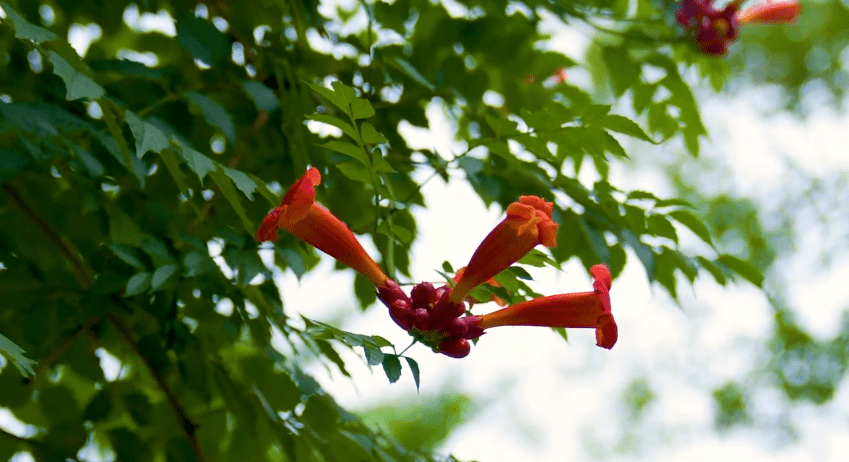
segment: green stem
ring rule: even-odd
[[[418,340],[414,338],[412,342],[405,348],[399,353],[396,355],[400,357],[401,356],[410,348],[415,344],[418,343]]]

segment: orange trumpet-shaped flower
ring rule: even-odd
[[[376,262],[368,255],[349,228],[325,208],[315,202],[315,186],[321,183],[321,176],[318,170],[314,167],[308,170],[286,193],[280,205],[271,211],[263,220],[256,234],[256,240],[260,242],[278,239],[277,230],[281,228],[287,231],[352,268],[367,278],[378,287],[385,286],[387,278]]]
[[[501,326],[540,326],[574,328],[595,328],[597,345],[607,349],[612,348],[618,339],[618,329],[612,314],[609,292],[613,280],[607,266],[599,264],[592,267],[590,272],[594,279],[593,292],[572,293],[543,297],[519,303],[497,311],[481,316],[475,326],[481,330]]]
[[[767,24],[786,23],[793,22],[798,16],[801,10],[801,6],[799,2],[795,0],[789,0],[785,1],[769,1],[752,6],[741,11],[737,14],[737,18],[740,23],[758,23]]]
[[[550,248],[556,246],[556,233],[558,226],[551,218],[553,202],[546,202],[538,196],[520,196],[519,201],[511,204],[507,209],[507,217],[501,222],[486,236],[473,255],[464,272],[450,294],[450,300],[455,303],[461,303],[474,288],[488,280],[514,263],[533,249],[536,245],[541,244]]]
[[[476,303],[484,303],[487,301],[493,301],[500,306],[506,306],[507,302],[503,299],[499,297],[494,294],[491,294],[489,300],[483,301],[477,300],[470,296],[466,298],[466,302],[471,306]],[[462,267],[456,271],[455,275],[453,279],[455,283],[461,279],[466,270],[466,267]],[[484,282],[493,287],[502,287],[500,283],[494,278],[491,278]]]

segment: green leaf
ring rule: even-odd
[[[641,129],[638,124],[627,118],[619,115],[609,114],[603,120],[602,125],[609,130],[624,134],[654,144],[658,144]]]
[[[256,229],[246,213],[238,194],[233,186],[233,183],[224,171],[223,166],[211,172],[209,175],[215,183],[218,188],[233,208],[241,221],[248,234],[253,234]]]
[[[331,345],[329,342],[320,339],[316,339],[315,342],[322,354],[333,363],[335,364],[341,373],[347,377],[351,377],[350,373],[345,366],[344,360],[341,357]]]
[[[109,237],[112,242],[118,244],[125,244],[138,247],[141,247],[150,236],[141,229],[138,226],[122,209],[111,203],[105,203],[104,207],[109,218]]]
[[[388,354],[384,356],[382,364],[385,373],[390,383],[394,383],[400,378],[401,374],[402,367],[399,358],[395,355]]]
[[[191,170],[195,172],[199,178],[201,184],[203,184],[203,180],[206,175],[216,170],[216,163],[208,157],[186,145],[180,145],[181,149],[181,155]]]
[[[215,66],[230,55],[231,51],[230,45],[228,40],[222,33],[206,20],[192,15],[184,18],[177,22],[177,41],[197,59],[210,66]]]
[[[178,160],[176,151],[170,149],[160,151],[160,158],[162,159],[163,163],[177,185],[181,193],[188,197],[189,193],[184,174],[180,167],[179,158]]]
[[[127,297],[135,296],[146,292],[150,287],[151,277],[151,273],[147,272],[139,272],[132,276],[127,282],[124,296]]]
[[[245,92],[251,99],[254,103],[258,111],[265,111],[272,112],[279,107],[279,101],[275,92],[265,85],[256,81],[248,80],[242,82],[242,87]]]
[[[732,271],[738,274],[753,284],[758,287],[762,287],[764,277],[759,270],[749,263],[731,255],[724,254],[717,257],[717,262],[723,265]]]
[[[368,100],[362,98],[356,97],[351,104],[352,117],[355,119],[362,119],[371,117],[375,115],[375,111],[371,104]]]
[[[355,273],[355,278],[354,285],[355,295],[360,303],[360,307],[364,310],[371,305],[376,302],[377,298],[374,284],[358,273]]]
[[[654,254],[650,248],[642,242],[629,230],[624,230],[621,235],[624,242],[628,244],[635,252],[645,268],[649,280],[655,280],[655,273],[656,263]]]
[[[421,390],[420,389],[420,370],[418,365],[416,361],[409,357],[405,357],[406,360],[411,370],[416,387],[417,391]]]
[[[363,150],[357,146],[348,142],[337,140],[332,140],[322,145],[322,147],[344,154],[359,161],[364,166],[368,168],[370,164]]]
[[[584,234],[589,242],[598,262],[605,263],[609,260],[610,252],[606,241],[602,233],[594,227],[589,225],[585,219],[581,216],[577,216],[578,221]]]
[[[313,395],[307,399],[304,410],[302,414],[303,421],[309,425],[312,429],[320,434],[327,434],[331,429],[335,427],[339,417],[339,411],[338,406],[334,403],[330,397],[322,395]]]
[[[86,421],[91,421],[95,423],[106,419],[113,408],[113,402],[110,393],[106,390],[101,390],[92,398],[86,406],[83,412],[82,419]]]
[[[6,13],[6,20],[10,21],[15,32],[15,37],[19,39],[30,40],[37,44],[43,42],[53,40],[58,38],[54,33],[30,23],[6,2],[0,2],[0,4]]]
[[[306,84],[314,91],[323,97],[345,113],[347,115],[351,118],[350,102],[351,100],[341,93],[313,83],[307,82],[303,82]]]
[[[155,292],[161,288],[164,284],[168,282],[171,277],[176,273],[177,269],[175,265],[171,264],[167,264],[156,268],[151,277],[150,286],[151,284],[150,291]]]
[[[53,385],[39,390],[38,402],[45,416],[54,423],[73,421],[80,417],[82,411],[72,392],[68,387],[61,385]]]
[[[713,245],[709,230],[705,224],[689,211],[685,210],[675,210],[667,213],[668,215],[688,228],[702,240],[712,246]]]
[[[71,101],[79,99],[97,99],[103,97],[105,93],[104,89],[88,76],[77,70],[55,51],[48,52],[48,60],[53,64],[54,72],[65,82],[66,88],[66,100]]]
[[[186,267],[186,277],[194,277],[216,271],[218,268],[217,266],[207,253],[195,250],[186,254],[182,260],[183,267]]]
[[[257,182],[245,173],[239,170],[223,167],[222,168],[224,172],[233,182],[236,186],[249,200],[253,200],[252,197],[253,193],[257,190]]]
[[[143,256],[136,248],[120,244],[113,243],[108,245],[108,246],[117,257],[134,268],[140,271],[146,269],[146,265],[139,259]]]
[[[26,377],[31,377],[35,375],[35,373],[32,367],[36,362],[24,356],[25,351],[16,344],[0,333],[0,352],[12,360],[12,362],[21,374]]]
[[[647,226],[647,231],[651,234],[668,238],[675,242],[677,245],[678,241],[678,237],[674,227],[667,218],[661,215],[651,215],[646,218]]]
[[[357,132],[350,124],[336,117],[324,114],[312,114],[305,116],[306,118],[331,125],[341,129],[343,133],[344,133],[356,141],[360,140],[359,134]]]
[[[723,286],[727,283],[727,279],[721,268],[715,263],[702,256],[697,256],[696,259],[700,265],[711,273],[716,282]]]
[[[193,91],[189,91],[184,94],[189,101],[200,109],[204,119],[209,124],[219,128],[230,142],[231,146],[235,144],[235,127],[232,119],[230,115],[222,105],[207,96]]]
[[[389,60],[389,63],[416,82],[423,86],[432,92],[436,90],[436,86],[426,79],[422,73],[417,70],[414,66],[404,59],[399,57],[394,57]]]
[[[161,153],[165,148],[169,147],[169,141],[161,131],[156,127],[144,121],[129,110],[125,112],[125,118],[136,141],[136,157],[141,158],[148,152]]]
[[[363,142],[367,144],[375,144],[386,143],[388,142],[387,138],[377,131],[371,123],[363,122],[360,128],[361,129]]]
[[[94,71],[112,72],[129,75],[151,80],[158,79],[167,75],[173,71],[173,67],[157,68],[150,68],[143,64],[138,62],[125,60],[116,60],[107,59],[103,60],[94,60],[89,62],[89,67]]]
[[[384,359],[385,355],[379,348],[373,346],[367,345],[363,345],[364,350],[367,361],[370,366],[375,366],[382,363]]]
[[[562,338],[568,343],[568,333],[566,329],[564,328],[552,328],[553,332],[554,331]]]
[[[630,87],[640,80],[640,65],[633,60],[625,47],[605,47],[602,51],[602,56],[610,72],[605,75],[609,78],[610,84],[616,96],[621,96]]]

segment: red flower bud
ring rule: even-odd
[[[437,349],[441,353],[454,358],[462,358],[466,356],[470,353],[470,345],[467,339],[456,337],[449,337],[444,339]]]

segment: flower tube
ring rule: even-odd
[[[464,272],[450,293],[450,302],[461,303],[474,288],[488,280],[514,263],[540,244],[550,248],[556,246],[556,233],[558,226],[551,218],[553,202],[546,202],[538,196],[522,196],[507,208],[507,217],[494,228],[483,240],[473,255]]]
[[[768,1],[747,8],[737,14],[737,19],[741,24],[748,23],[774,24],[779,23],[789,23],[794,21],[798,16],[801,10],[801,6],[799,2],[795,0],[790,0],[786,1]]]
[[[477,300],[470,296],[466,298],[466,302],[468,303],[470,307],[474,304],[479,303],[484,303],[487,301],[493,301],[500,306],[506,306],[507,302],[503,299],[494,294],[491,294],[489,300],[481,301],[482,300]],[[467,267],[462,267],[456,271],[453,280],[456,284],[460,279],[464,273]],[[484,282],[484,283],[493,287],[502,288],[501,284],[494,278],[491,278]]]
[[[485,315],[471,317],[467,338],[474,338],[481,335],[485,329],[501,326],[539,326],[573,328],[595,328],[597,345],[610,350],[616,343],[618,336],[618,329],[612,314],[609,292],[612,280],[610,273],[606,265],[594,265],[590,272],[594,279],[592,292],[571,293],[537,298],[516,304]]]
[[[277,230],[281,228],[354,269],[380,288],[386,286],[387,278],[376,262],[368,255],[349,228],[325,208],[315,202],[315,186],[321,183],[321,175],[316,168],[312,167],[287,191],[280,205],[271,211],[263,220],[255,236],[258,242],[278,239]]]

